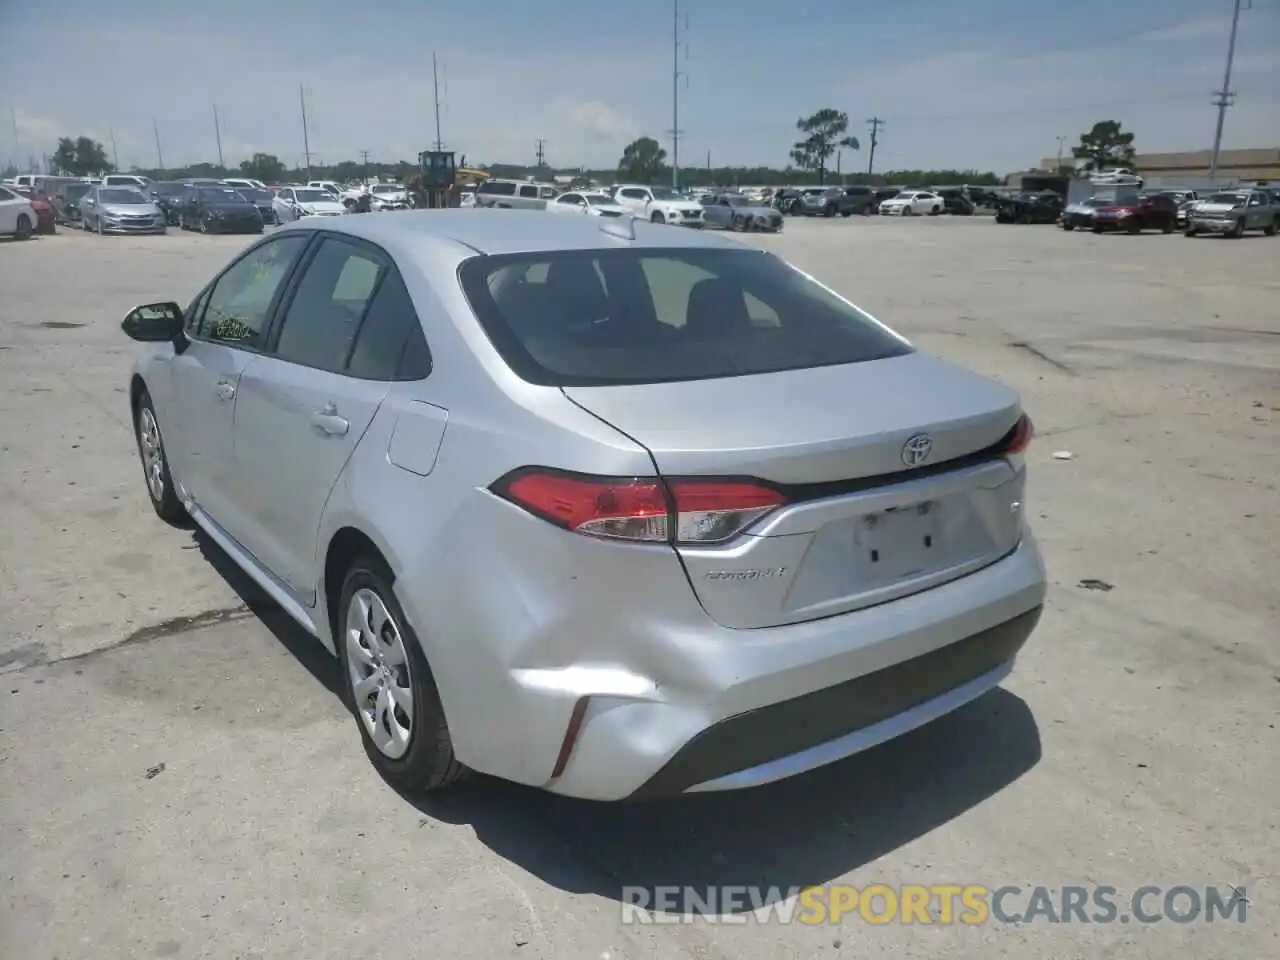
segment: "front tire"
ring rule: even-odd
[[[1237,239],[1242,238],[1245,232],[1245,220],[1242,218],[1238,219],[1234,228],[1228,234],[1229,238]]]
[[[655,224],[665,224],[665,218],[661,212],[655,211],[651,216],[650,221]]]
[[[152,401],[145,389],[140,398],[134,419],[135,434],[148,495],[156,514],[164,521],[173,526],[184,527],[188,525],[190,518],[175,489]]]
[[[357,559],[345,576],[335,622],[335,643],[340,657],[347,701],[355,717],[367,755],[379,773],[395,790],[417,793],[438,789],[457,781],[466,771],[455,757],[438,690],[419,643],[392,589],[393,576],[385,564],[373,556]]]

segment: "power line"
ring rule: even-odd
[[[877,116],[874,116],[866,121],[871,131],[868,167],[867,171],[868,175],[872,175],[873,169],[875,152],[878,141],[878,133],[880,128],[885,125],[885,121]]]
[[[1217,170],[1225,120],[1226,111],[1234,102],[1236,95],[1231,89],[1231,79],[1239,18],[1241,10],[1241,0],[1234,0],[1234,5],[1223,85],[1219,91],[1215,91],[1214,105],[1218,108],[1215,134],[1212,149],[1209,174],[1210,180],[1216,180]],[[1252,9],[1252,0],[1250,0],[1248,9]]]

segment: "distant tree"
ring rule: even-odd
[[[1131,166],[1135,155],[1133,144],[1134,136],[1133,132],[1122,132],[1120,121],[1108,120],[1095,123],[1090,131],[1081,135],[1079,145],[1072,148],[1072,154],[1076,159],[1085,161],[1085,169],[1090,170],[1100,170],[1122,166]]]
[[[239,165],[241,173],[248,179],[254,179],[267,183],[276,183],[281,181],[285,178],[287,171],[285,164],[275,155],[259,152],[254,154],[249,160],[243,161]]]
[[[76,138],[66,137],[59,138],[57,147],[51,157],[51,163],[54,168],[73,176],[99,175],[111,172],[115,169],[108,160],[104,145],[88,137],[81,136]]]
[[[666,152],[653,137],[642,136],[626,147],[619,162],[618,172],[624,180],[646,184],[652,183],[665,169]]]
[[[817,172],[819,185],[823,183],[828,162],[837,149],[843,148],[859,150],[860,144],[856,137],[846,135],[850,123],[847,113],[830,108],[825,108],[808,117],[799,119],[795,124],[803,139],[794,144],[790,154],[791,160],[801,169]]]

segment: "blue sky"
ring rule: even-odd
[[[88,134],[108,144],[113,132],[121,165],[155,166],[154,118],[167,166],[217,159],[212,105],[220,111],[224,156],[233,163],[261,150],[296,164],[303,154],[298,87],[305,86],[312,152],[327,164],[369,152],[375,159],[411,159],[434,140],[431,52],[441,57],[443,138],[471,161],[532,162],[539,136],[553,165],[613,166],[626,142],[646,133],[670,148],[673,25],[671,0],[611,4],[585,0],[427,2],[407,0],[314,0],[290,5],[236,0],[191,5],[133,0],[69,0],[53,3],[0,0],[0,26],[7,38],[0,68],[0,108],[17,118],[17,144],[8,116],[0,124],[0,163],[50,151],[59,135]],[[785,164],[797,117],[828,106],[847,111],[864,149],[842,158],[846,169],[866,169],[866,117],[887,119],[876,154],[876,169],[969,167],[1007,172],[1056,154],[1060,135],[1072,142],[1097,119],[1120,119],[1143,152],[1206,148],[1215,126],[1210,92],[1221,85],[1232,0],[967,0],[875,0],[760,2],[685,0],[687,54],[681,57],[682,162]],[[1225,147],[1280,147],[1280,0],[1254,0],[1242,16],[1233,84],[1239,95],[1227,118]]]

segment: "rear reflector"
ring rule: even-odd
[[[1034,435],[1034,426],[1029,416],[1023,414],[1010,432],[1009,439],[1004,451],[1005,455],[1019,454],[1024,452],[1029,445]]]
[[[539,517],[571,531],[599,537],[634,541],[706,544],[728,540],[786,501],[781,493],[751,480],[702,478],[665,481],[658,478],[597,477],[542,468],[522,468],[497,481],[491,489],[496,494]]]

